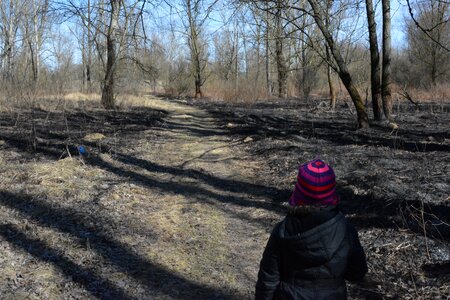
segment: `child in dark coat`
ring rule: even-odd
[[[367,271],[367,266],[364,251],[360,244],[356,230],[336,207],[339,200],[336,191],[335,175],[333,169],[321,160],[318,159],[300,166],[295,189],[289,201],[290,207],[288,214],[281,222],[276,225],[270,237],[262,258],[256,286],[256,299],[347,299],[345,280],[352,281],[357,281],[363,278]]]

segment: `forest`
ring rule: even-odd
[[[356,228],[366,256],[368,272],[361,282],[347,283],[348,299],[446,299],[450,293],[450,34],[450,1],[444,0],[118,0],[0,0],[0,280],[0,299],[254,299],[261,258],[273,227],[285,217],[301,165],[319,157],[335,169],[339,209]]]

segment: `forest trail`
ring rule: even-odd
[[[179,101],[151,98],[146,101],[146,107],[169,112],[162,124],[159,132],[150,131],[148,136],[144,136],[127,156],[142,163],[128,164],[127,170],[146,176],[158,181],[165,186],[148,186],[142,181],[142,186],[146,189],[147,201],[152,203],[147,211],[146,220],[159,240],[148,249],[149,259],[163,265],[167,269],[202,285],[210,286],[218,290],[226,290],[228,295],[234,295],[238,298],[252,298],[256,275],[263,248],[267,238],[267,231],[276,215],[271,209],[270,199],[264,193],[265,187],[254,184],[254,175],[259,169],[259,164],[236,146],[242,143],[242,140],[232,140],[211,115],[201,109],[186,105]],[[218,295],[207,296],[215,299]],[[196,291],[179,291],[191,293]]]
[[[164,116],[156,126],[141,130],[133,130],[135,124],[145,123],[148,116],[130,114],[123,118],[126,129],[119,126],[109,134],[91,134],[83,137],[91,154],[86,159],[68,158],[61,159],[55,147],[45,146],[43,141],[57,135],[49,129],[40,139],[43,146],[36,150],[43,155],[42,159],[27,160],[19,166],[10,164],[26,156],[25,141],[17,141],[3,152],[0,167],[3,175],[0,185],[0,216],[2,220],[0,242],[2,246],[0,265],[4,271],[0,278],[0,293],[4,299],[247,299],[253,298],[255,280],[261,257],[271,227],[279,217],[280,205],[272,204],[267,193],[274,191],[253,182],[261,163],[254,160],[239,147],[243,139],[233,140],[207,111],[175,101],[148,96],[144,107],[150,111],[164,111]],[[101,119],[102,115],[87,112],[73,114],[74,118],[84,118],[83,128],[95,127],[94,122],[104,122],[105,127],[114,122]]]

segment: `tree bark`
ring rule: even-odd
[[[1,4],[0,1],[1,9],[1,21],[4,25],[3,29],[4,39],[3,67],[4,69],[3,78],[11,83],[13,79],[13,56],[15,47],[15,43],[18,25],[18,16],[17,5],[15,5],[15,1],[11,0],[6,3]]]
[[[270,39],[269,22],[270,24],[269,16],[268,7],[266,10],[266,22],[265,43],[265,69],[267,94],[270,98],[272,95],[272,84],[270,70]]]
[[[327,79],[329,87],[330,101],[330,107],[333,111],[334,110],[336,105],[336,96],[335,91],[332,80],[332,69],[330,64],[327,64]],[[329,29],[330,31],[330,12],[333,4],[333,0],[327,0],[327,8],[325,21],[325,25],[328,31]],[[326,58],[329,63],[331,60],[330,51],[327,45],[325,43]]]
[[[368,23],[369,37],[370,48],[371,64],[371,88],[372,104],[374,116],[374,119],[378,121],[382,120],[383,116],[382,111],[381,88],[381,75],[380,58],[378,46],[376,27],[375,15],[373,7],[373,0],[366,0],[366,7]]]
[[[191,0],[186,0],[186,6],[188,18],[189,28],[189,34],[188,38],[191,55],[191,59],[194,67],[195,89],[195,98],[199,98],[203,97],[202,86],[204,82],[202,62],[201,61],[203,53],[201,51],[199,43],[199,34],[197,26],[197,22],[196,18],[193,13],[197,15],[198,3],[194,3],[194,8],[191,4]]]
[[[282,19],[281,15],[282,11],[282,4],[281,0],[277,0],[277,10],[275,16],[276,28],[275,47],[278,78],[278,94],[279,98],[283,98],[283,99],[287,98],[287,71],[286,62],[283,53],[283,38]]]
[[[327,78],[329,87],[330,99],[330,107],[333,111],[335,109],[336,103],[336,95],[334,86],[332,80],[332,69],[330,65],[328,65],[327,68]],[[330,60],[331,59],[330,54],[330,52],[327,46],[326,47],[326,54],[327,60]]]
[[[88,0],[87,7],[88,5],[87,18],[87,51],[86,72],[86,79],[88,87],[88,90],[90,93],[92,85],[91,76],[92,54],[92,43],[93,43],[91,35],[92,35],[91,30],[91,21],[92,23],[91,16],[91,5],[90,0]]]
[[[103,85],[101,102],[105,109],[111,109],[115,108],[114,87],[115,82],[114,80],[116,67],[117,53],[117,44],[116,36],[118,27],[118,23],[120,8],[120,0],[110,0],[111,7],[111,11],[110,22],[106,37],[107,55],[107,59],[105,75]]]
[[[355,85],[349,72],[346,64],[343,58],[335,45],[334,40],[328,29],[326,27],[320,15],[319,6],[317,0],[308,0],[308,1],[312,8],[314,13],[314,17],[315,21],[322,33],[337,64],[338,68],[338,74],[347,90],[354,104],[357,114],[358,128],[368,128],[369,124],[368,117],[361,97]]]
[[[383,43],[382,74],[382,84],[381,88],[382,92],[382,97],[383,109],[385,116],[388,120],[391,120],[392,106],[391,83],[391,27],[390,4],[390,0],[382,0],[383,22]]]

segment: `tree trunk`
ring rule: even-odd
[[[391,120],[392,106],[391,83],[391,27],[390,4],[390,0],[382,0],[383,22],[383,48],[382,71],[382,96],[383,110],[385,115],[388,120]]]
[[[201,89],[202,85],[202,78],[200,62],[199,59],[196,63],[196,67],[195,84],[195,98],[201,98],[203,97],[203,93]]]
[[[234,82],[235,88],[235,96],[236,98],[238,94],[239,70],[239,55],[238,57],[239,51],[239,46],[238,41],[239,39],[238,28],[239,27],[235,26],[235,30],[234,43],[235,43],[234,47],[235,51],[234,51],[235,56],[234,61],[235,67],[234,65],[235,73],[235,84]]]
[[[330,99],[330,107],[333,111],[335,109],[336,103],[336,95],[334,86],[332,80],[332,69],[330,65],[328,65],[327,68],[327,78],[329,87]],[[328,47],[326,45],[326,54],[327,60],[330,60],[331,59]]]
[[[368,117],[361,97],[357,89],[347,68],[347,66],[343,58],[335,45],[334,40],[329,31],[326,27],[320,16],[320,12],[319,7],[317,0],[308,0],[314,12],[314,16],[315,21],[322,33],[337,64],[339,70],[338,74],[347,90],[354,104],[357,113],[358,127],[361,128],[368,128],[369,124]]]
[[[5,26],[4,37],[4,51],[3,55],[5,60],[3,65],[5,72],[2,77],[8,81],[12,82],[13,72],[13,56],[14,52],[17,28],[17,19],[15,10],[14,1],[10,0],[9,3],[9,10],[4,11],[3,7],[1,13],[2,15],[2,21]]]
[[[92,87],[91,75],[92,55],[92,43],[93,43],[91,35],[92,35],[91,30],[91,21],[92,23],[91,16],[91,5],[90,0],[88,0],[87,24],[87,51],[86,72],[86,79],[88,87],[88,91],[90,92]]]
[[[261,55],[260,51],[261,39],[261,35],[260,37],[261,31],[260,26],[257,27],[257,32],[256,36],[257,36],[256,55],[256,65],[255,84],[255,91],[258,84],[260,73],[260,61]]]
[[[279,98],[287,98],[287,71],[286,62],[283,53],[283,38],[282,19],[281,15],[282,11],[282,4],[281,0],[278,0],[277,3],[278,5],[275,17],[276,27],[275,47],[276,53],[276,58],[278,77],[278,94]]]
[[[33,44],[34,46],[34,50],[32,53],[33,58],[32,59],[33,63],[32,65],[33,77],[33,81],[36,82],[38,81],[40,65],[39,54],[39,47],[40,43],[39,38],[38,14],[38,10],[36,6],[35,7],[35,3],[33,0],[33,4],[34,16],[33,21],[34,33],[33,31],[34,37],[33,35],[34,40]]]
[[[372,104],[374,116],[374,119],[378,121],[382,120],[383,116],[382,111],[381,88],[381,78],[380,57],[378,47],[376,28],[375,15],[373,7],[373,0],[366,0],[366,8],[368,21],[369,39],[370,46],[371,66],[371,90]]]
[[[336,96],[335,91],[332,80],[332,69],[330,64],[328,63],[327,68],[327,79],[329,87],[330,101],[330,108],[335,111],[336,101]],[[329,31],[330,29],[330,17],[331,9],[333,4],[333,0],[327,0],[327,8],[325,22],[326,29]],[[325,44],[326,59],[329,63],[331,61],[330,51],[327,45]]]
[[[192,61],[194,65],[195,91],[195,98],[199,98],[203,97],[202,87],[204,80],[203,75],[203,71],[201,59],[202,54],[199,43],[199,34],[197,26],[197,21],[193,13],[196,14],[199,12],[192,10],[199,9],[197,3],[194,3],[194,7],[191,6],[191,1],[187,0],[186,5],[189,27],[189,34],[188,38]]]
[[[308,70],[309,66],[308,65],[306,51],[307,47],[303,41],[301,48],[302,68],[302,83],[301,81],[303,96],[308,103],[309,99],[311,90],[310,85],[308,81]],[[305,37],[302,37],[302,41],[303,39]]]
[[[269,40],[270,42],[269,19],[269,13],[267,8],[266,13],[266,23],[265,44],[265,65],[266,81],[267,93],[270,98],[272,95],[272,86],[270,70],[270,45]]]
[[[105,109],[113,109],[115,106],[114,87],[115,81],[114,81],[116,66],[117,55],[116,34],[118,27],[118,23],[120,8],[120,0],[111,0],[111,11],[110,22],[106,38],[107,54],[107,59],[105,75],[103,85],[101,102]]]

